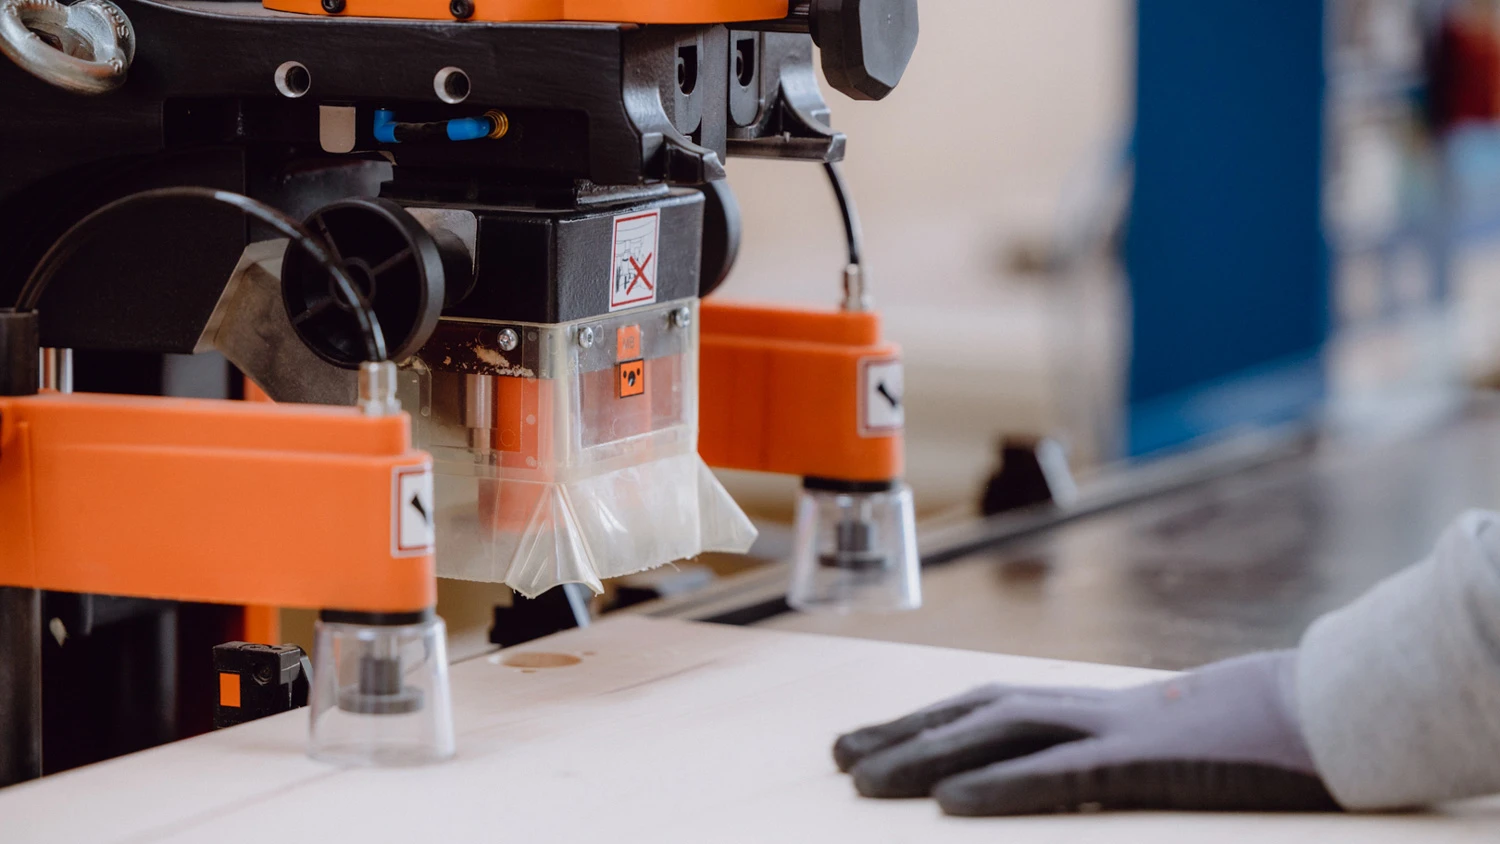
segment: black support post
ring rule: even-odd
[[[34,589],[0,586],[0,787],[40,777],[42,772],[41,725],[41,612],[40,592]],[[35,312],[19,313],[6,309],[0,311],[0,396],[31,395],[37,393],[39,374],[38,362],[39,348],[38,318]]]

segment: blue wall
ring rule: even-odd
[[[1324,11],[1316,0],[1138,0],[1135,182],[1124,254],[1133,298],[1133,353],[1129,375],[1128,449],[1140,455],[1239,425],[1269,423],[1306,414],[1324,394],[1320,352],[1329,332],[1329,260],[1323,232]]]

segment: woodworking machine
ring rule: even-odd
[[[899,610],[919,603],[910,493],[902,483],[901,366],[868,296],[854,209],[838,172],[846,138],[831,128],[814,61],[833,88],[855,99],[881,100],[898,84],[918,39],[915,0],[83,0],[0,0],[0,305],[0,385],[0,785],[90,760],[62,753],[72,735],[128,734],[163,740],[196,730],[187,710],[143,729],[106,701],[182,678],[181,701],[209,650],[187,647],[187,608],[152,635],[145,660],[93,647],[88,663],[69,666],[92,632],[165,617],[161,602],[320,610],[312,665],[267,641],[213,649],[220,723],[243,721],[252,701],[312,702],[314,755],[339,761],[407,763],[454,752],[434,576],[504,583],[529,598],[566,583],[586,585],[712,551],[745,552],[756,532],[707,466],[802,476],[792,603],[808,608]],[[845,218],[851,253],[839,306],[820,312],[704,301],[727,277],[739,247],[739,214],[722,166],[728,154],[811,162],[830,178]],[[219,352],[267,402],[74,393],[74,355],[109,362]],[[199,636],[254,639],[252,610]]]

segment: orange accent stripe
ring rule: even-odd
[[[241,706],[241,679],[239,674],[235,672],[219,672],[219,702],[221,706],[237,708]]]
[[[261,388],[248,378],[245,377],[243,387],[245,401],[255,402],[270,403],[273,401]]]
[[[282,641],[281,634],[280,611],[278,607],[264,606],[245,606],[243,617],[243,640],[252,643],[270,645],[276,645]]]

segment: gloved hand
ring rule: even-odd
[[[1262,653],[1214,664],[1168,680],[1122,690],[983,687],[892,722],[843,735],[833,749],[839,769],[852,773],[858,792],[867,797],[894,798],[933,796],[947,814],[969,816],[1026,814],[1087,809],[1135,809],[1257,811],[1322,811],[1339,809],[1317,773],[1297,722],[1293,684],[1295,652]]]

